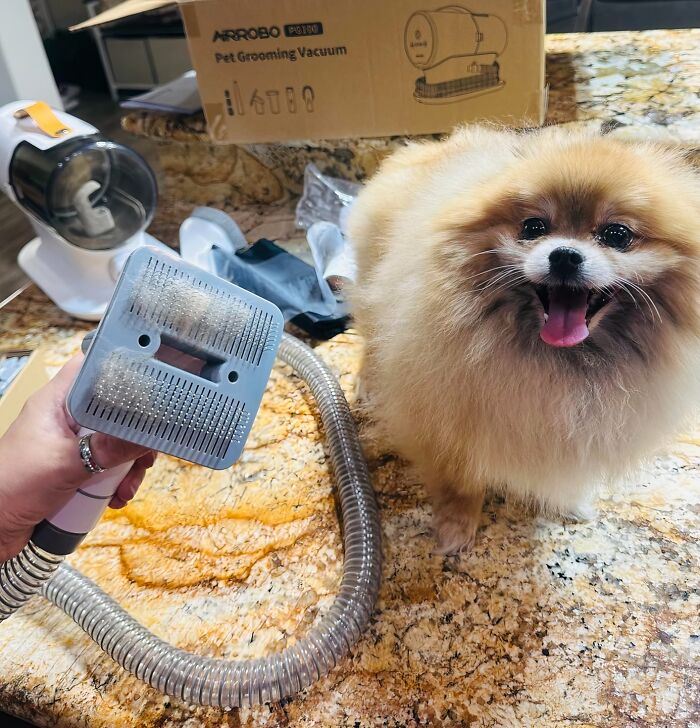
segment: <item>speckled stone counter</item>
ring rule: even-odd
[[[448,559],[431,554],[430,509],[422,489],[392,454],[367,449],[381,509],[385,554],[384,581],[380,602],[367,635],[332,674],[286,704],[229,712],[191,707],[159,694],[123,672],[59,610],[38,598],[0,627],[0,707],[47,726],[110,728],[258,726],[369,726],[468,725],[480,728],[561,727],[565,726],[689,728],[700,721],[700,543],[700,427],[674,443],[628,490],[601,498],[599,519],[579,526],[546,521],[499,501],[489,502],[482,518],[483,528],[473,553]],[[208,472],[162,456],[135,500],[123,511],[109,513],[70,561],[160,636],[202,654],[235,657],[258,656],[289,643],[313,625],[330,602],[341,578],[342,548],[317,414],[307,390],[283,367],[276,368],[242,461],[228,472]],[[77,349],[82,331],[31,288],[0,314],[3,344],[48,345],[56,366]],[[319,347],[351,397],[361,342],[351,332]]]
[[[598,519],[578,525],[547,521],[497,499],[487,503],[477,544],[471,553],[449,559],[431,554],[430,505],[402,462],[368,442],[367,452],[381,510],[385,550],[384,579],[379,605],[368,632],[345,661],[319,683],[285,703],[227,712],[189,706],[149,689],[116,666],[60,611],[37,598],[0,627],[0,708],[44,725],[65,728],[281,727],[466,726],[473,728],[695,728],[700,725],[700,420],[668,447],[622,491],[601,494]],[[274,372],[242,461],[227,472],[206,472],[162,456],[132,504],[104,519],[70,561],[161,637],[201,654],[234,657],[257,656],[290,643],[315,623],[331,601],[343,569],[340,533],[316,410],[308,392],[284,366]],[[552,88],[552,120],[599,125],[609,118],[697,145],[700,129],[690,124],[697,118],[698,32],[551,37],[550,80],[563,86]],[[32,287],[0,312],[0,338],[4,346],[47,346],[56,367],[78,348],[84,328],[58,311]],[[362,341],[350,332],[318,347],[351,399]],[[272,208],[254,207],[241,212],[247,231],[288,235],[292,217],[287,203]],[[643,66],[635,82],[625,63]],[[607,88],[596,79],[615,76]]]

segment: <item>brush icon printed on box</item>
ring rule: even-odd
[[[508,44],[506,26],[502,19],[494,15],[474,13],[462,6],[446,6],[435,10],[423,10],[413,13],[406,24],[404,39],[406,53],[410,62],[425,74],[415,81],[414,98],[421,103],[450,103],[503,88],[505,82],[501,79],[498,58]]]

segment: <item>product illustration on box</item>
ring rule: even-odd
[[[451,103],[494,91],[504,86],[504,82],[500,77],[498,58],[507,46],[507,29],[502,19],[494,15],[478,14],[460,6],[446,6],[435,10],[416,11],[408,20],[404,34],[405,51],[411,63],[425,74],[415,81],[414,98],[421,103],[436,104]]]

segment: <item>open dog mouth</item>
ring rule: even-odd
[[[613,299],[615,293],[606,293],[585,288],[576,288],[560,285],[535,285],[535,291],[543,307],[544,315],[544,322],[540,332],[540,337],[545,343],[557,347],[570,347],[579,344],[589,336],[589,326],[593,317]]]

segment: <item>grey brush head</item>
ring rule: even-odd
[[[151,248],[142,248],[133,253],[127,261],[106,314],[92,339],[84,363],[68,397],[68,411],[80,425],[215,469],[227,468],[240,456],[264,392],[281,338],[284,322],[279,309],[273,304],[185,262]]]

